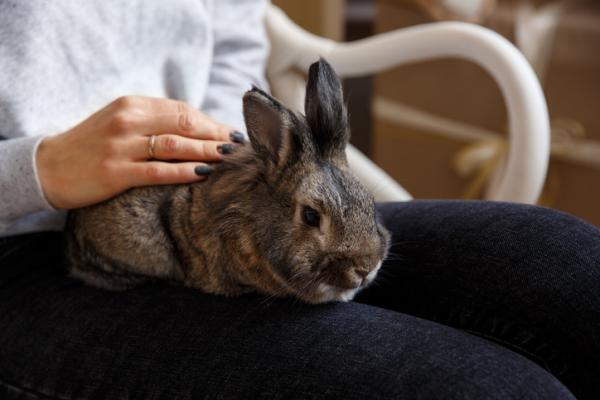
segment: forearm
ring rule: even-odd
[[[0,236],[60,226],[60,221],[48,219],[62,214],[56,212],[48,213],[41,212],[59,209],[66,210],[88,206],[108,199],[133,187],[163,184],[180,184],[198,182],[206,178],[212,169],[206,162],[219,162],[224,155],[233,151],[231,128],[216,121],[185,103],[168,99],[134,96],[126,96],[115,100],[69,130],[59,134],[45,137],[28,137],[0,141]]]

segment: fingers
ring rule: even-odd
[[[153,147],[153,157],[150,153],[151,141],[149,137],[137,137],[131,141],[131,153],[134,160],[146,160],[152,158],[160,160],[194,160],[208,162],[220,161],[224,154],[231,153],[234,149],[234,145],[229,142],[209,140],[199,140],[171,134],[155,136]]]
[[[145,116],[144,125],[139,132],[147,136],[169,133],[196,139],[224,141],[229,141],[229,129],[223,125],[218,123],[206,115],[197,110],[191,109],[178,114],[151,114]]]
[[[151,161],[149,162],[141,162],[133,163],[127,167],[124,172],[127,178],[130,187],[137,186],[172,184],[180,184],[191,183],[203,180],[209,175],[212,170],[211,166],[203,163],[191,162],[172,163],[157,161]]]
[[[113,130],[139,135],[153,135],[169,133],[198,139],[224,141],[230,141],[230,133],[234,130],[229,127],[216,121],[207,115],[192,107],[185,102],[167,99],[133,96],[127,96],[118,99],[109,105],[106,110],[113,115]]]

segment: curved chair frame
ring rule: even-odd
[[[488,188],[486,199],[530,203],[535,203],[540,195],[548,168],[550,144],[550,129],[546,102],[539,82],[533,70],[523,55],[508,41],[493,31],[476,25],[457,22],[444,22],[421,25],[381,34],[365,39],[347,43],[340,43],[311,34],[293,23],[279,8],[269,5],[266,15],[266,25],[272,48],[272,52],[267,70],[273,93],[293,109],[303,112],[304,90],[304,75],[311,63],[321,56],[329,61],[341,77],[354,77],[377,73],[399,65],[439,58],[454,57],[466,59],[478,64],[488,71],[497,82],[507,105],[509,120],[509,150],[507,160],[500,174]],[[412,197],[400,185],[353,146],[349,146],[347,154],[350,166],[373,193],[378,201],[408,200]]]

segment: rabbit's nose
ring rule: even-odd
[[[365,279],[369,273],[370,271],[366,269],[360,269],[356,268],[354,272],[360,277],[363,279]]]

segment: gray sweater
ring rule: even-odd
[[[43,230],[60,230],[64,223],[64,213],[53,209],[45,200],[36,171],[35,152],[43,136],[63,133],[120,95],[139,95],[174,98],[188,102],[221,121],[242,129],[241,97],[252,85],[265,86],[264,71],[268,50],[263,25],[264,0],[0,0],[0,134],[5,140],[0,141],[0,236]]]

